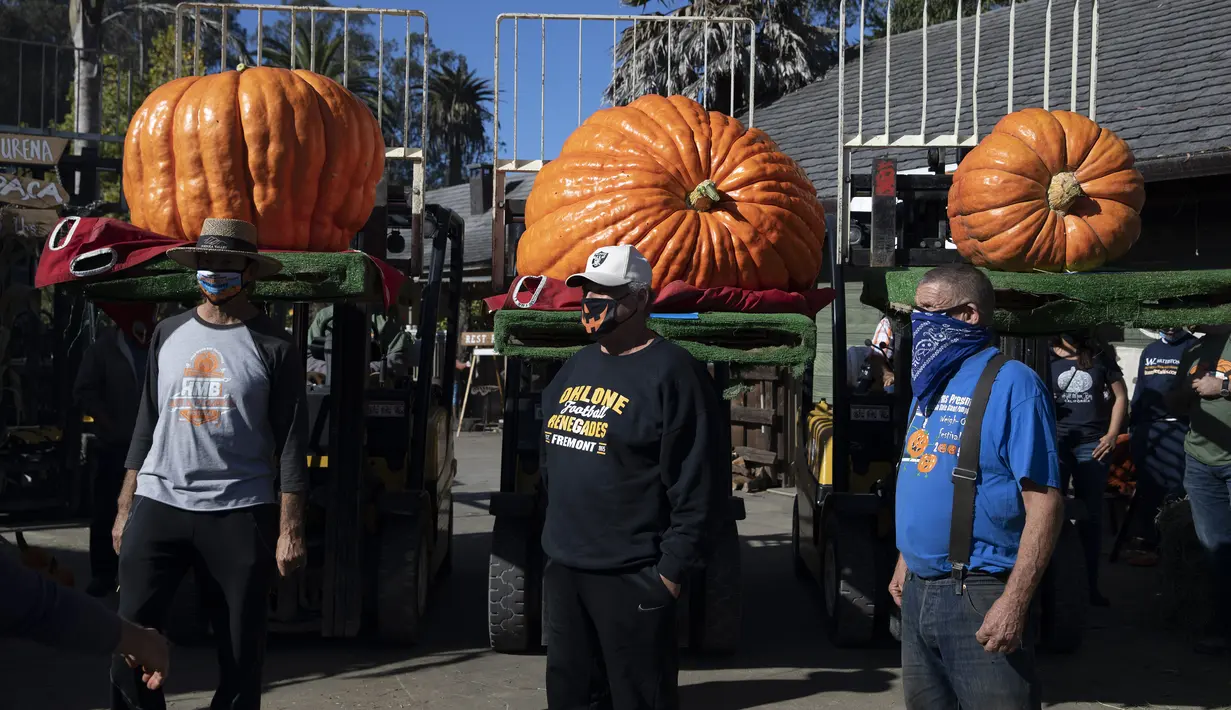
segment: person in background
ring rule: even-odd
[[[917,287],[912,324],[912,415],[897,477],[896,535],[900,556],[888,590],[901,609],[902,682],[907,710],[1038,709],[1041,703],[1034,652],[1038,613],[1036,591],[1047,568],[1063,519],[1053,413],[1048,389],[1031,369],[1015,359],[1003,363],[993,381],[982,423],[972,511],[954,510],[956,468],[966,420],[980,376],[997,354],[990,325],[995,306],[993,288],[985,273],[965,264],[938,267],[925,274]],[[974,516],[969,550],[950,549],[952,522],[966,515]]]
[[[586,272],[570,276],[566,285],[583,289],[581,322],[595,342],[569,358],[542,393],[543,431],[540,475],[547,506],[541,544],[546,555],[547,700],[550,710],[586,709],[597,695],[613,710],[678,709],[676,603],[690,574],[704,565],[707,541],[712,539],[728,495],[728,458],[718,456],[719,394],[705,367],[679,346],[656,335],[647,324],[652,299],[650,264],[632,245],[599,248],[588,258]]]
[[[154,328],[154,306],[150,304],[99,303],[99,307],[117,324],[102,331],[84,354],[74,385],[74,397],[82,412],[93,419],[93,431],[98,443],[90,522],[89,553],[92,578],[86,592],[95,597],[106,596],[115,590],[118,570],[118,557],[112,545],[111,531],[117,512],[117,502],[125,474],[125,461],[132,438],[146,367],[149,340]]]
[[[160,687],[168,672],[169,652],[166,639],[155,630],[137,625],[122,619],[96,600],[73,589],[58,584],[46,575],[22,565],[16,555],[0,549],[0,630],[0,638],[19,638],[40,643],[54,648],[92,654],[116,654],[139,673],[147,689],[155,690]]]
[[[1099,589],[1099,573],[1103,532],[1103,511],[1110,466],[1110,456],[1127,422],[1128,406],[1127,388],[1121,371],[1110,348],[1083,334],[1065,334],[1053,340],[1051,349],[1050,380],[1055,406],[1062,489],[1066,495],[1071,493],[1085,505],[1087,516],[1077,524],[1085,555],[1091,605],[1106,607],[1109,602]]]
[[[303,517],[308,483],[306,468],[306,394],[302,361],[289,333],[266,316],[248,297],[255,281],[279,272],[281,263],[258,251],[256,227],[240,220],[206,219],[195,247],[178,247],[167,252],[168,258],[195,271],[204,302],[192,310],[160,322],[152,335],[147,373],[112,535],[119,556],[120,616],[137,624],[161,629],[174,593],[189,569],[198,562],[223,600],[212,621],[218,645],[219,681],[211,707],[239,710],[260,707],[269,593],[275,572],[287,575],[300,567],[304,559]],[[167,706],[162,692],[147,687],[118,657],[111,666],[112,709],[159,710]]]
[[[463,402],[463,390],[466,386],[467,372],[471,366],[470,360],[467,354],[463,351],[459,350],[455,365],[456,373],[454,377],[454,386],[453,391],[454,409],[459,417],[462,415],[461,409]]]
[[[388,380],[397,380],[407,376],[410,367],[411,339],[395,314],[372,314],[370,326],[371,342],[370,375],[381,376]],[[332,337],[333,325],[333,305],[325,305],[313,318],[308,331],[309,354],[305,371],[310,375],[320,375],[316,379],[323,383],[328,364],[325,358],[318,357],[310,351],[316,340],[327,341]]]
[[[1190,424],[1184,446],[1186,457],[1183,485],[1188,494],[1196,534],[1207,554],[1212,573],[1210,577],[1214,616],[1210,621],[1207,634],[1198,640],[1195,649],[1203,653],[1219,654],[1231,651],[1231,606],[1225,597],[1231,586],[1231,325],[1201,326],[1205,336],[1184,353],[1179,366],[1180,374],[1167,398],[1168,407],[1176,416],[1187,415]]]
[[[1158,537],[1154,522],[1163,501],[1182,492],[1185,462],[1184,440],[1188,430],[1187,415],[1174,415],[1168,410],[1165,400],[1167,393],[1173,389],[1179,374],[1179,367],[1185,353],[1197,343],[1197,339],[1184,328],[1166,328],[1159,331],[1159,340],[1147,346],[1141,355],[1130,412],[1131,456],[1137,476],[1133,520],[1128,522],[1140,537],[1141,548],[1128,557],[1130,563],[1142,566],[1156,564]]]

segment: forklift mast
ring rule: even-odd
[[[578,34],[576,76],[579,87],[582,81],[581,37],[591,28],[595,31],[611,31],[613,55],[632,67],[634,62],[656,61],[645,41],[639,48],[633,41],[630,53],[625,54],[626,44],[619,37],[635,36],[637,28],[649,24],[666,24],[670,37],[685,37],[689,31],[724,33],[749,59],[748,85],[736,87],[732,75],[726,107],[718,105],[718,90],[710,90],[716,82],[704,81],[692,98],[709,110],[724,110],[735,116],[737,95],[747,98],[747,127],[754,126],[756,80],[755,43],[756,24],[752,19],[714,16],[609,15],[518,13],[501,13],[495,21],[495,49],[493,123],[493,148],[492,289],[498,293],[505,291],[516,272],[517,239],[524,230],[524,200],[509,200],[506,194],[506,180],[509,173],[538,173],[549,160],[544,139],[547,110],[545,101],[538,101],[539,139],[533,157],[526,158],[525,143],[518,144],[520,122],[537,118],[518,109],[527,102],[511,101],[511,117],[501,115],[501,88],[507,93],[510,82],[514,98],[519,92],[519,46],[522,26],[527,26],[541,46],[532,50],[536,62],[541,52],[546,57],[547,36],[559,37],[562,33],[549,29],[549,25]],[[717,53],[711,58],[707,53],[697,68],[698,74],[708,77],[709,67],[725,67],[724,58]],[[511,152],[502,156],[501,126],[511,127],[511,138],[505,141]],[[546,90],[546,67],[542,65],[540,76],[533,79],[540,85],[540,99]],[[581,96],[579,92],[576,123],[579,127],[584,120]],[[668,79],[665,95],[683,93]],[[644,93],[663,93],[647,81]],[[614,85],[617,64],[613,61],[610,84]],[[568,64],[553,69],[571,73]]]

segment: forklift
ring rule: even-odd
[[[380,273],[369,257],[382,257],[388,232],[386,205],[379,202],[358,240],[358,251],[315,255],[316,266],[303,266],[283,255],[284,272],[256,286],[253,299],[275,313],[290,306],[293,336],[302,356],[323,354],[329,367],[323,384],[306,383],[309,421],[308,467],[310,483],[305,514],[306,567],[275,583],[269,606],[270,630],[276,633],[316,632],[326,637],[369,635],[391,643],[413,643],[425,616],[433,582],[451,567],[454,483],[457,467],[450,432],[455,423],[451,393],[461,304],[464,222],[458,213],[433,203],[423,206],[421,237],[432,245],[426,278],[418,284],[418,351],[414,371],[407,377],[373,377],[370,320],[382,305]],[[196,291],[194,275],[161,258],[113,276],[92,279],[82,284],[86,298],[102,300],[139,300],[156,290],[161,300],[191,301]],[[171,624],[180,637],[191,640],[206,631],[196,609],[211,593],[209,586],[194,583],[204,577],[195,571],[174,602]],[[310,304],[327,302],[333,305],[332,337],[325,343],[306,343]],[[350,292],[322,296],[332,288],[327,272],[364,270],[362,279]],[[408,304],[412,288],[407,281],[398,299]],[[279,281],[282,289],[262,293],[262,286]],[[442,315],[447,327],[446,338],[437,337]]]
[[[305,512],[306,567],[275,583],[268,608],[271,631],[339,637],[366,635],[399,645],[415,641],[426,612],[433,582],[451,568],[454,482],[457,469],[451,432],[456,417],[451,396],[458,344],[465,231],[462,217],[446,207],[424,203],[426,147],[412,145],[410,85],[402,109],[403,145],[386,147],[386,160],[405,162],[406,189],[389,189],[387,177],[378,184],[374,208],[349,253],[279,254],[284,271],[255,285],[253,296],[279,322],[288,322],[301,356],[314,355],[328,363],[323,382],[306,382],[309,425],[308,466],[310,483]],[[161,257],[118,273],[94,276],[55,289],[100,301],[195,302],[200,298],[194,274]],[[228,14],[235,6],[218,2],[183,2],[176,6],[177,48],[176,76],[230,66]],[[389,301],[416,314],[418,349],[404,376],[370,371],[372,320]],[[426,15],[417,10],[314,7],[268,4],[250,9],[284,15],[292,26],[339,14],[344,33],[377,14],[383,47],[385,19],[406,20],[408,53],[411,20],[424,21],[420,42],[427,50]],[[181,586],[168,621],[168,632],[192,641],[206,631],[199,607],[215,592],[196,569]],[[221,61],[216,65],[195,61],[202,47],[201,15],[221,18]],[[307,337],[313,305],[332,304],[332,337],[310,344]],[[387,260],[392,242],[399,258],[385,262],[406,276],[398,293],[386,296],[384,273],[374,259]],[[426,138],[427,70],[425,65],[418,136]],[[410,245],[398,244],[401,223],[410,225]],[[193,67],[182,61],[185,39],[192,43]],[[315,62],[317,37],[311,36],[309,57]],[[424,242],[431,245],[430,262],[424,266]],[[256,64],[263,62],[259,32]]]
[[[534,651],[546,645],[543,570],[545,560],[540,541],[545,509],[538,473],[543,426],[540,396],[564,360],[521,356],[515,347],[500,352],[506,356],[505,393],[499,490],[491,495],[490,514],[495,517],[489,566],[487,615],[490,647],[505,653]],[[737,521],[746,517],[742,498],[731,495],[725,520],[712,546],[705,568],[688,581],[678,607],[678,635],[681,645],[699,652],[730,653],[738,646],[742,614],[740,548]],[[538,160],[526,160],[517,155],[517,106],[513,106],[513,157],[501,156],[499,101],[493,139],[492,287],[497,294],[517,285],[516,253],[518,239],[525,229],[525,199],[514,199],[505,194],[508,174],[538,172],[547,161],[540,145]],[[537,28],[550,22],[597,23],[606,28],[614,23],[645,21],[645,16],[504,14],[496,18],[496,93],[501,89],[501,32],[513,32],[515,53],[519,22]],[[683,23],[726,25],[731,32],[748,32],[753,23],[745,18],[696,17],[680,18]],[[721,392],[733,378],[730,363],[710,363],[715,386]],[[579,326],[573,340],[553,340],[550,346],[563,349],[588,343]],[[729,438],[730,403],[724,399],[722,432]],[[512,61],[514,90],[518,82],[516,59]],[[749,79],[750,92],[755,88],[755,75]]]
[[[977,128],[952,121],[952,132],[925,133],[926,125],[913,124],[918,131],[896,130],[885,117],[882,131],[864,113],[865,97],[870,107],[882,89],[887,114],[890,98],[887,87],[872,89],[864,96],[864,38],[859,39],[858,102],[838,100],[837,194],[829,224],[829,266],[836,297],[832,305],[833,391],[810,453],[802,443],[794,455],[796,494],[792,517],[793,566],[799,575],[820,585],[830,641],[841,647],[869,646],[899,635],[900,615],[887,590],[897,559],[894,520],[896,471],[911,412],[909,312],[893,311],[894,387],[892,393],[848,387],[846,286],[849,281],[864,281],[864,301],[869,303],[869,289],[885,283],[886,275],[911,267],[933,267],[962,260],[950,238],[946,209],[953,168],[978,142]],[[1042,609],[1039,647],[1066,652],[1080,645],[1088,601],[1085,566],[1074,523],[1085,515],[1082,505],[1067,500],[1065,524],[1040,591]],[[998,330],[998,348],[1010,357],[1024,361],[1046,380],[1049,354],[1048,334]],[[891,154],[904,155],[926,153],[926,170],[901,171]],[[837,76],[840,98],[855,82],[849,81],[846,52],[840,50]],[[852,157],[875,151],[867,172],[852,171]],[[861,212],[851,209],[856,198],[864,198],[871,208]],[[958,90],[958,112],[971,110],[972,96],[964,106]],[[804,429],[797,440],[807,442],[810,438]],[[922,61],[927,74],[926,49]]]

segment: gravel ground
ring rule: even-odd
[[[367,709],[418,708],[542,710],[544,662],[542,655],[506,656],[487,650],[485,617],[486,571],[491,521],[486,511],[487,494],[495,487],[499,468],[499,437],[492,434],[466,434],[459,443],[458,513],[455,524],[455,572],[438,588],[421,643],[412,650],[381,649],[359,641],[292,638],[271,638],[265,672],[265,708],[328,708]],[[739,525],[744,544],[745,608],[742,650],[732,658],[701,661],[685,658],[681,678],[683,707],[710,710],[838,707],[865,710],[902,707],[896,648],[843,652],[824,639],[818,594],[793,578],[789,554],[790,497],[767,493],[747,497],[748,518]],[[1047,708],[1231,708],[1231,658],[1207,659],[1190,653],[1187,639],[1158,621],[1156,572],[1119,565],[1107,568],[1105,587],[1114,607],[1093,612],[1085,646],[1076,654],[1042,658]],[[86,710],[107,707],[106,659],[81,657],[19,642],[0,642],[0,708],[23,710]],[[207,707],[216,681],[213,651],[205,648],[175,648],[169,691],[170,706],[178,710]],[[88,580],[85,529],[28,533],[30,543],[55,549],[76,571],[78,580]]]

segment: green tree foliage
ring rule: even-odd
[[[490,106],[494,96],[490,82],[477,76],[468,66],[463,56],[449,61],[444,61],[432,69],[429,87],[430,98],[428,115],[431,152],[446,161],[445,185],[455,185],[464,182],[463,167],[491,149],[486,127],[491,118]]]
[[[704,91],[707,107],[728,111],[731,105],[732,66],[734,62],[735,113],[747,111],[749,66],[748,34],[719,24],[643,22],[624,30],[615,50],[618,65],[606,97],[617,106],[649,93],[677,93],[700,99]],[[756,102],[768,102],[818,79],[836,59],[838,33],[830,22],[834,3],[823,0],[699,0],[684,3],[661,0],[623,0],[626,5],[646,9],[655,4],[665,10],[646,14],[688,17],[748,18],[756,22]]]

